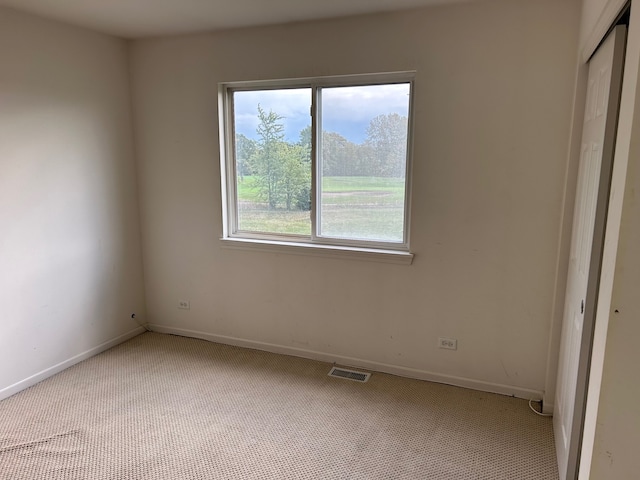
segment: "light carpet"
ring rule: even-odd
[[[534,415],[524,400],[377,373],[366,384],[329,377],[330,364],[168,335],[146,333],[72,367],[0,403],[0,479],[358,479],[416,479],[459,480],[484,479],[557,480],[551,419]]]

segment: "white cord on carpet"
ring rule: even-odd
[[[131,316],[131,317],[137,324],[143,328],[148,332],[151,332],[151,330],[148,326],[148,324],[143,324],[139,322],[136,318],[135,314],[134,312]]]
[[[56,439],[70,436],[75,435],[81,432],[80,430],[71,430],[69,432],[51,435],[51,436],[35,440],[17,444],[8,445],[0,447],[0,453],[5,453],[14,450],[18,449],[31,447],[39,444],[46,443],[52,440]]]
[[[533,400],[531,398],[529,401],[529,406],[532,411],[536,414],[540,416],[547,417],[551,417],[554,415],[550,414],[547,414],[539,412],[534,408],[532,404]]]

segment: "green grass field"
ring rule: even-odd
[[[323,177],[321,188],[322,193],[321,204],[322,234],[329,237],[393,241],[402,241],[405,184],[403,179],[371,177]],[[239,229],[243,231],[262,232],[307,236],[311,234],[310,211],[269,210],[261,199],[253,177],[246,176],[237,183],[238,203]]]

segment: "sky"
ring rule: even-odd
[[[408,117],[409,93],[409,84],[389,85],[358,86],[352,87],[323,87],[322,92],[322,128],[326,131],[336,132],[355,143],[362,143],[366,137],[366,131],[371,119],[382,114],[396,113]],[[258,103],[267,113],[271,110],[284,118],[282,122],[285,128],[285,139],[290,142],[298,142],[300,130],[311,124],[310,110],[311,100],[311,88],[297,88],[295,89],[236,91],[234,95],[235,131],[253,139],[257,138],[256,130],[258,123],[257,109]]]

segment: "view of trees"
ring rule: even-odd
[[[236,160],[238,180],[242,181],[245,176],[252,176],[260,199],[267,204],[269,209],[309,210],[311,202],[311,126],[307,126],[300,132],[298,142],[293,143],[285,141],[283,117],[272,111],[266,112],[258,104],[258,116],[257,139],[253,140],[242,134],[236,134]],[[394,113],[380,115],[372,119],[367,129],[367,136],[364,142],[358,145],[336,132],[323,131],[320,150],[323,176],[349,177],[354,176],[370,177],[403,178],[405,174],[407,131],[407,117]]]

